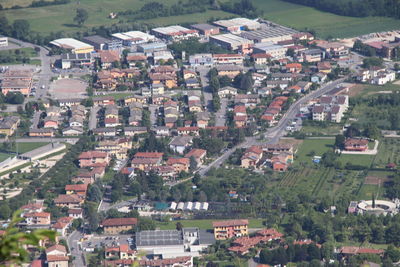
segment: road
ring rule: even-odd
[[[40,111],[36,111],[33,115],[32,119],[31,120],[32,123],[31,128],[36,128],[39,122],[41,113]]]
[[[208,111],[213,111],[212,98],[213,100],[212,92],[210,91],[208,73],[210,69],[211,68],[205,67],[198,67],[197,70],[199,72],[200,76],[201,83],[203,88],[204,104]]]
[[[74,144],[80,139],[78,138],[52,138],[42,137],[44,138],[38,137],[25,137],[23,138],[19,138],[15,140],[18,143],[23,143],[42,142],[63,142],[67,143]],[[10,140],[4,139],[0,139],[0,143],[4,142],[8,142]]]
[[[92,106],[90,110],[89,121],[88,126],[89,130],[92,130],[96,128],[97,124],[97,114],[100,108],[99,106]]]
[[[225,126],[226,118],[226,113],[227,105],[229,101],[227,98],[221,98],[220,103],[221,101],[221,105],[220,108],[215,114],[215,125],[218,126]]]
[[[278,142],[280,138],[286,134],[285,129],[289,122],[294,119],[299,112],[301,105],[305,103],[314,98],[320,97],[336,87],[336,86],[344,81],[348,77],[346,77],[334,81],[324,85],[318,89],[308,94],[301,98],[291,105],[287,112],[285,113],[276,126],[268,129],[264,134],[264,138],[267,138],[267,141],[260,141],[258,136],[250,137],[246,137],[244,142],[226,151],[225,153],[203,168],[198,172],[202,177],[212,168],[217,168],[226,161],[235,150],[239,148],[244,148],[249,147],[253,145],[268,144],[273,144]]]
[[[150,104],[149,106],[149,110],[151,114],[150,115],[150,121],[152,126],[155,125],[156,125],[158,115],[157,113],[158,109],[158,105]]]
[[[82,237],[83,236],[82,233],[76,230],[69,235],[67,239],[67,243],[70,250],[70,254],[74,257],[73,264],[73,266],[85,266],[83,259],[84,256],[82,252],[79,247],[78,243]]]

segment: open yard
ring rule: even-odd
[[[388,84],[380,86],[378,85],[360,84],[355,86],[353,91],[353,87],[350,91],[350,96],[353,97],[358,96],[356,97],[361,97],[376,94],[385,94],[390,93],[394,91],[400,91],[400,85],[398,84],[392,84],[388,83]]]
[[[380,144],[379,146],[378,153],[375,158],[373,163],[374,167],[385,168],[388,163],[395,163],[397,166],[400,162],[400,139],[398,138],[384,138],[380,140]]]
[[[80,1],[71,1],[69,4],[49,6],[34,8],[27,8],[7,10],[0,11],[0,15],[4,15],[11,21],[18,19],[27,19],[31,24],[32,30],[47,34],[58,31],[71,32],[84,31],[89,28],[104,25],[109,25],[121,23],[121,17],[113,20],[108,18],[109,12],[117,12],[130,9],[136,10],[142,7],[148,1],[138,0],[116,0],[112,1],[102,0],[82,0]],[[254,4],[264,12],[263,17],[266,19],[301,30],[314,30],[321,38],[336,37],[349,37],[373,32],[390,30],[398,28],[399,20],[381,17],[375,17],[359,18],[340,16],[320,11],[313,8],[286,2],[279,0],[253,0]],[[160,25],[165,25],[178,23],[205,22],[211,19],[217,19],[236,16],[233,14],[218,10],[209,10],[204,13],[198,13],[169,17],[161,17],[143,21]],[[77,7],[86,9],[89,14],[89,19],[82,28],[77,27],[73,21],[75,15],[75,11]],[[0,0],[1,4],[7,8],[13,5],[28,6],[32,0]],[[165,0],[161,2],[166,5],[171,5],[178,2],[178,0]]]

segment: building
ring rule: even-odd
[[[146,168],[150,168],[161,165],[163,157],[163,153],[155,152],[137,152],[131,162],[131,166],[136,169],[145,170]]]
[[[201,251],[215,242],[215,241],[211,233],[208,233],[197,228],[184,228],[181,230],[157,230],[141,231],[137,233],[135,238],[136,250],[140,251],[144,251],[148,254],[153,255],[161,255],[165,259],[186,256],[198,256]]]
[[[208,24],[194,24],[190,27],[196,30],[202,35],[206,36],[207,37],[211,35],[219,34],[220,32],[220,31],[219,27]]]
[[[184,154],[185,150],[191,147],[193,137],[191,136],[177,136],[173,138],[169,144],[170,149],[180,154]]]
[[[93,46],[95,50],[99,51],[100,50],[121,50],[122,48],[122,40],[119,40],[115,38],[111,39],[105,38],[101,36],[97,35],[91,35],[93,36],[88,36],[81,38],[84,42]]]
[[[228,50],[239,52],[244,54],[248,54],[252,52],[252,46],[253,42],[252,41],[233,34],[223,34],[219,35],[214,35],[209,37],[209,42],[218,45]]]
[[[261,147],[256,146],[252,146],[247,149],[241,158],[241,167],[244,168],[257,168],[263,156],[263,151]]]
[[[220,65],[216,67],[216,71],[217,70],[219,76],[227,76],[232,79],[238,75],[243,71],[243,67],[236,65]]]
[[[90,167],[95,167],[98,165],[107,166],[110,160],[109,156],[106,152],[94,151],[88,151],[86,152],[82,152],[78,157],[80,165],[81,168]]]
[[[50,213],[41,211],[42,212],[35,212],[23,213],[22,216],[25,219],[19,224],[23,225],[30,226],[35,226],[37,227],[42,226],[46,227],[50,226],[51,222],[51,215]]]
[[[109,234],[113,235],[118,234],[123,231],[128,231],[133,229],[137,224],[137,218],[112,218],[110,219],[105,219],[100,225],[100,227],[103,227],[104,231],[105,234]]]
[[[320,49],[309,49],[301,52],[302,60],[305,62],[310,62],[308,63],[317,62],[323,61],[321,60],[325,58],[325,52]]]
[[[349,54],[349,48],[344,45],[344,44],[337,42],[325,42],[327,43],[322,43],[317,45],[318,48],[322,49],[325,53],[326,58],[343,58],[348,56]]]
[[[8,70],[3,74],[3,76],[0,84],[1,92],[5,95],[9,92],[20,92],[22,95],[27,96],[30,94],[33,81],[33,75],[31,71]]]
[[[206,157],[207,151],[203,149],[199,149],[195,148],[196,149],[191,149],[184,157],[189,159],[193,157],[196,162],[198,167],[202,165]]]
[[[253,50],[254,53],[259,54],[267,54],[272,57],[270,58],[277,59],[281,59],[286,57],[286,54],[287,48],[283,46],[272,44],[274,43],[268,42],[262,42],[254,45]]]
[[[8,136],[13,135],[17,128],[20,122],[20,118],[17,116],[7,116],[0,119],[0,134],[3,135]]]
[[[121,33],[116,33],[112,34],[113,39],[120,41],[125,46],[132,46],[136,44],[141,44],[149,42],[155,41],[156,38],[152,35],[143,32],[137,31],[131,31],[127,32]]]
[[[263,53],[253,53],[251,56],[251,57],[256,65],[263,65],[268,64],[270,60],[272,57],[271,55]]]
[[[68,69],[77,67],[90,66],[93,64],[94,60],[92,56],[92,53],[81,53],[77,54],[73,53],[66,53],[61,55],[61,65],[62,69]]]
[[[188,172],[189,170],[190,163],[190,159],[185,157],[186,158],[171,158],[173,157],[169,158],[168,159],[166,163],[168,167],[169,166],[173,167],[175,172],[177,173],[184,172]]]
[[[8,45],[8,37],[0,36],[0,47],[7,47]]]
[[[72,38],[60,38],[62,39],[57,39],[50,42],[50,44],[64,49],[71,50],[71,52],[76,54],[85,53],[89,53],[93,51],[94,47],[93,46],[83,42],[77,40]]]
[[[240,33],[241,31],[248,30],[256,30],[260,28],[261,24],[255,20],[253,20],[245,18],[232,18],[234,19],[225,20],[221,20],[213,22],[214,25],[216,25],[224,31],[227,32],[236,33]]]
[[[318,121],[322,121],[326,120],[339,123],[344,114],[347,110],[349,105],[348,95],[339,95],[337,96],[323,96],[320,98],[318,103],[314,104],[312,111],[312,119]]]
[[[60,194],[56,199],[55,197],[54,202],[57,207],[66,207],[70,209],[73,208],[81,208],[79,207],[83,204],[84,200],[85,199],[80,196],[75,194]]]
[[[48,267],[68,267],[69,265],[69,256],[67,255],[67,251],[65,247],[57,244],[51,247],[47,248],[45,252],[46,256],[46,262]]]
[[[213,60],[214,64],[218,65],[225,64],[243,65],[244,60],[244,56],[239,54],[214,54],[213,56]]]
[[[233,87],[229,86],[224,86],[226,87],[219,88],[218,91],[218,96],[221,98],[223,98],[237,95],[237,89]]]
[[[147,54],[152,53],[158,51],[162,51],[167,50],[167,46],[165,43],[161,42],[152,42],[154,43],[143,44],[137,45],[137,51],[140,52]]]
[[[189,58],[189,63],[192,67],[203,66],[210,66],[214,65],[213,56],[212,54],[206,53],[201,53],[203,54],[198,54],[190,55]]]
[[[274,43],[278,43],[280,41],[292,40],[292,35],[297,32],[296,31],[290,28],[284,27],[285,26],[276,25],[270,26],[266,24],[262,24],[262,29],[254,31],[243,31],[240,35],[244,38],[251,40],[255,43],[268,42]]]
[[[121,61],[120,60],[120,56],[119,51],[109,50],[105,50],[99,52],[101,64],[102,69],[108,69],[112,68],[113,64],[113,63]]]
[[[344,150],[347,151],[356,151],[363,152],[367,150],[368,150],[368,145],[369,141],[367,139],[359,138],[347,138],[345,141],[344,146]]]
[[[199,35],[197,30],[191,29],[186,28],[178,25],[174,25],[172,26],[153,28],[151,31],[152,34],[157,37],[163,39],[171,41],[182,40],[194,37],[198,37]]]
[[[248,235],[248,224],[249,224],[248,220],[241,220],[236,220],[218,221],[211,223],[213,224],[214,234],[214,238],[217,240],[224,240],[236,237],[239,237]]]

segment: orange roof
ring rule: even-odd
[[[247,219],[244,219],[240,220],[233,220],[219,221],[213,222],[213,227],[224,227],[235,226],[248,225],[248,221]]]
[[[100,56],[102,64],[103,63],[112,63],[120,60],[120,56],[118,52],[116,51],[107,50],[103,51],[100,51]]]
[[[44,218],[52,216],[51,215],[51,214],[47,212],[35,212],[31,213],[28,213],[24,214],[24,217],[40,217]]]
[[[177,130],[180,131],[198,131],[199,129],[199,127],[193,126],[191,127],[178,127]]]
[[[66,191],[87,191],[88,184],[68,184],[70,185],[66,185],[65,188]]]
[[[79,159],[84,159],[101,158],[105,158],[107,157],[107,153],[106,152],[94,151],[85,151],[87,152],[83,152],[79,155]]]
[[[64,261],[68,261],[69,259],[69,257],[68,256],[54,255],[48,255],[47,257],[47,261],[49,262]]]
[[[136,225],[137,223],[137,218],[109,218],[111,219],[107,219],[102,222],[101,225],[106,227],[121,226],[132,225]]]
[[[190,163],[190,162],[189,158],[168,158],[167,163],[167,165],[173,165],[178,164],[189,165]]]
[[[246,113],[246,107],[243,105],[236,105],[234,108],[234,113]]]
[[[197,148],[190,150],[185,156],[185,158],[189,158],[193,156],[195,158],[199,158],[207,153],[207,151],[203,149],[198,149]]]
[[[288,63],[286,66],[286,68],[297,68],[301,69],[302,67],[303,66],[299,63]]]
[[[62,245],[58,244],[57,244],[55,245],[54,245],[46,249],[46,254],[53,251],[57,250],[62,252],[67,253],[66,247]]]
[[[163,153],[159,152],[137,152],[134,156],[134,158],[159,158],[163,156]]]

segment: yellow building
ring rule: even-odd
[[[107,219],[102,222],[100,226],[103,227],[105,235],[106,234],[118,234],[123,231],[128,231],[132,229],[136,226],[137,222],[137,218],[110,218],[112,219]]]
[[[94,47],[93,46],[75,39],[71,38],[62,38],[51,41],[50,44],[51,44],[58,47],[66,49],[71,50],[72,53],[79,54],[90,53],[94,51]]]
[[[15,116],[11,116],[7,117],[4,117],[0,122],[0,134],[4,135],[9,136],[13,134],[17,128],[20,122],[20,121],[19,117]]]
[[[239,237],[248,235],[248,220],[228,220],[226,221],[221,221],[213,222],[214,234],[215,239],[218,240],[224,240],[236,237]]]

